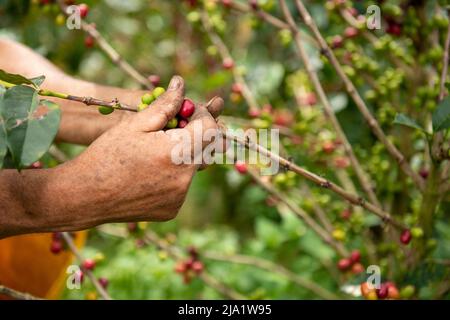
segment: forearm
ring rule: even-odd
[[[24,46],[14,42],[0,39],[0,68],[11,73],[17,73],[29,77],[34,77],[40,75],[45,75],[46,79],[42,88],[81,96],[90,96],[106,100],[117,98],[121,101],[128,104],[135,105],[139,104],[139,97],[144,93],[141,91],[134,91],[100,85],[91,83],[73,78],[67,75],[57,68],[47,60],[30,49]],[[57,137],[57,141],[62,141],[81,144],[89,144],[104,132],[119,122],[124,115],[124,112],[117,111],[107,116],[100,115],[95,107],[82,105],[84,104],[71,101],[58,99],[49,99],[54,101],[60,105],[62,110],[62,116],[60,128]]]

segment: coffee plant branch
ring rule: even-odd
[[[336,116],[329,100],[321,83],[317,72],[315,71],[305,50],[304,45],[293,18],[284,0],[280,1],[280,3],[284,15],[285,15],[287,22],[291,27],[297,49],[297,52],[304,65],[310,79],[322,103],[325,115],[330,121],[339,139],[342,141],[344,149],[356,174],[362,188],[367,195],[371,202],[380,207],[382,207],[374,191],[373,183],[368,175],[364,170],[358,160],[349,141]]]
[[[216,290],[226,297],[233,300],[246,300],[247,298],[233,289],[222,283],[206,272],[204,271],[197,276],[203,281],[203,282],[212,288]],[[151,243],[155,245],[159,248],[165,251],[170,257],[176,261],[182,258],[181,254],[179,252],[175,246],[171,245],[164,241],[154,232],[150,230],[146,232],[144,239],[145,243]]]
[[[149,79],[140,74],[135,68],[131,65],[111,46],[97,29],[94,25],[88,23],[82,20],[80,21],[82,30],[87,33],[90,37],[94,38],[96,42],[102,51],[121,69],[145,88],[152,89],[153,86]],[[58,0],[58,3],[62,12],[67,16],[69,16],[66,5],[63,0]]]
[[[99,282],[92,272],[91,270],[83,269],[83,272],[85,272],[94,286],[97,291],[104,300],[112,300],[112,299],[104,288]],[[70,234],[66,232],[62,233],[63,238],[71,251],[75,256],[80,263],[83,263],[84,259],[81,253],[76,246]]]
[[[374,134],[386,148],[388,152],[396,161],[405,174],[410,177],[416,186],[423,192],[425,184],[423,178],[416,172],[412,169],[404,155],[397,148],[388,138],[383,131],[379,123],[372,114],[351,80],[345,73],[340,63],[323,37],[314,20],[311,16],[301,0],[295,0],[297,8],[305,24],[312,32],[319,44],[323,55],[328,59],[345,85],[346,90],[353,100]]]
[[[229,50],[222,40],[214,31],[212,26],[207,12],[204,9],[201,13],[201,18],[203,26],[210,40],[218,49],[218,51],[223,61],[230,61],[234,64],[234,61]],[[257,110],[260,108],[255,98],[240,71],[233,65],[231,69],[235,82],[235,83],[239,85],[242,91],[242,95],[246,101],[251,110]]]
[[[62,99],[76,101],[84,104],[88,106],[93,105],[98,106],[102,106],[114,109],[125,111],[136,111],[136,107],[135,107],[119,102],[116,98],[111,101],[106,101],[91,97],[86,97],[76,96],[58,92],[56,92],[49,90],[41,89],[36,92],[41,96],[52,97]],[[0,84],[6,88],[11,88],[17,85],[0,80]]]
[[[24,293],[10,288],[2,285],[0,285],[0,295],[4,295],[14,299],[17,300],[43,300],[43,299],[36,297],[28,293]]]
[[[333,300],[339,299],[340,297],[324,288],[313,281],[298,275],[294,272],[280,265],[268,260],[257,257],[238,254],[229,255],[225,254],[221,254],[214,252],[208,251],[206,252],[201,252],[200,256],[207,259],[217,261],[246,265],[258,268],[269,272],[272,274],[278,274],[282,276],[303,288],[307,289],[322,299]]]
[[[274,188],[274,186],[268,182],[264,181],[252,170],[248,170],[248,172],[252,177],[256,183],[277,199],[284,203],[295,215],[305,222],[323,241],[334,249],[340,256],[345,257],[349,255],[349,253],[344,246],[340,243],[334,240],[331,234],[324,229],[309,215],[304,210],[297,206],[292,204],[292,202],[280,192]]]

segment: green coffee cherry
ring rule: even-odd
[[[103,106],[99,106],[98,109],[98,110],[101,114],[105,115],[112,114],[110,113],[114,112],[114,108],[110,107]]]
[[[172,118],[174,119],[169,120],[166,126],[167,129],[173,129],[177,127],[178,125],[178,119],[176,118]]]
[[[415,290],[415,287],[411,285],[409,285],[403,288],[402,289],[400,293],[401,298],[407,299],[411,298],[414,294]]]
[[[138,112],[142,111],[148,107],[148,104],[142,103],[141,103],[137,106],[137,110]]]
[[[144,94],[141,98],[142,103],[148,105],[152,103],[155,99],[153,95],[154,94],[149,93],[145,93],[147,94]]]
[[[152,94],[154,98],[155,99],[156,99],[165,92],[165,89],[162,87],[156,87],[152,92]]]
[[[414,227],[412,228],[411,229],[411,234],[413,238],[420,238],[422,237],[424,233],[422,229],[418,227]]]

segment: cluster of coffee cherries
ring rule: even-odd
[[[195,105],[192,100],[185,98],[178,113],[176,117],[169,120],[166,126],[166,129],[183,128],[189,123],[188,118],[192,116],[195,111]],[[150,106],[157,98],[165,92],[165,89],[161,87],[156,87],[149,93],[144,94],[141,98],[141,102],[137,108],[138,112],[144,110]]]
[[[183,282],[188,285],[196,275],[197,276],[202,273],[204,269],[204,265],[199,259],[199,255],[197,249],[194,247],[190,247],[188,250],[189,257],[185,260],[178,262],[175,267],[175,272],[179,273],[183,278]]]
[[[338,269],[343,272],[350,271],[354,274],[358,274],[364,271],[364,267],[360,262],[361,258],[361,254],[359,250],[356,250],[352,251],[349,257],[340,259],[337,264]]]
[[[379,288],[376,288],[367,282],[363,282],[360,286],[361,293],[364,298],[368,300],[389,299],[399,299],[401,296],[397,287],[393,282],[387,282],[380,284]]]

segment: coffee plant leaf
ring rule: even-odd
[[[43,76],[37,77],[32,79],[28,79],[25,77],[21,75],[8,73],[5,71],[0,69],[0,80],[13,84],[18,85],[26,84],[30,85],[34,87],[37,87],[44,81],[45,77]]]
[[[43,156],[50,146],[56,134],[59,127],[60,117],[60,110],[57,104],[45,100],[39,101],[36,90],[28,86],[18,85],[8,90],[4,93],[2,101],[0,105],[0,116],[2,119],[2,128],[6,135],[6,143],[9,150],[15,166],[18,169],[28,166]]]
[[[433,128],[434,132],[437,132],[450,128],[450,98],[448,95],[438,106],[434,112],[432,116],[432,120]]]
[[[425,131],[416,121],[401,113],[397,113],[393,122],[393,124],[397,124],[420,130],[420,131],[425,132]]]

